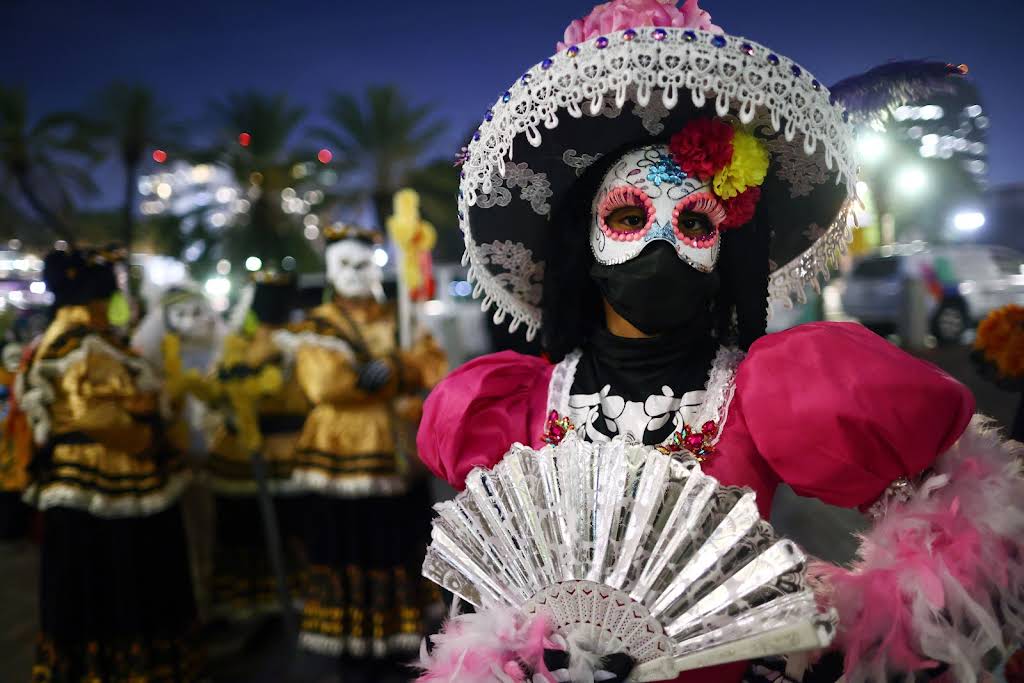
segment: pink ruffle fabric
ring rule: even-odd
[[[505,351],[477,358],[456,369],[435,388],[426,400],[417,438],[418,456],[434,474],[461,491],[469,471],[478,466],[490,467],[497,463],[515,442],[539,448],[546,415],[548,387],[554,366],[546,359]]]
[[[815,567],[828,588],[825,596],[840,613],[840,632],[837,644],[845,653],[848,682],[878,680],[943,664],[949,666],[949,679],[964,683],[978,681],[982,672],[1024,636],[1024,480],[1021,476],[1019,443],[1014,450],[978,418],[956,444],[937,461],[909,501],[892,506],[862,540],[858,562],[849,570],[822,563]]]
[[[552,647],[548,639],[553,630],[543,617],[526,618],[515,610],[508,608],[490,608],[475,613],[457,614],[448,620],[442,632],[429,638],[434,646],[431,652],[427,653],[427,642],[423,642],[418,666],[423,672],[417,679],[418,683],[548,683],[556,681],[543,664],[544,647]]]
[[[974,413],[974,399],[967,388],[934,366],[913,357],[861,326],[851,323],[809,323],[756,340],[736,374],[736,396],[730,411],[738,412],[758,452],[781,479],[802,496],[815,497],[835,506],[867,508],[895,479],[919,475],[941,453],[949,449],[965,429]],[[724,450],[728,434],[724,435],[720,458],[730,457]]]
[[[686,0],[681,8],[676,6],[676,0],[613,0],[596,6],[585,18],[575,20],[566,28],[563,41],[557,44],[556,51],[560,51],[569,46],[578,44],[602,35],[631,28],[650,27],[670,27],[695,29],[721,33],[721,28],[712,23],[709,13],[699,8],[697,0]]]

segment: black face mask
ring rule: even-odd
[[[690,324],[704,324],[709,302],[718,290],[719,280],[717,273],[700,272],[681,260],[670,244],[658,241],[649,245],[636,257],[622,264],[612,265],[593,264],[589,272],[605,299],[616,312],[645,334],[655,335],[677,329]]]

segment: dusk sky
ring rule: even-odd
[[[369,84],[395,83],[415,102],[433,102],[440,117],[450,120],[450,132],[435,153],[449,157],[499,93],[528,67],[549,55],[569,20],[586,14],[592,5],[585,0],[518,0],[514,2],[348,2],[336,0],[167,2],[4,0],[0,9],[0,82],[26,88],[33,115],[81,106],[108,81],[121,80],[147,83],[180,120],[198,119],[207,102],[232,91],[251,89],[286,94],[309,109],[314,122],[328,90],[359,90]],[[997,184],[1024,181],[1020,158],[1024,148],[1022,62],[1019,32],[1024,20],[1022,0],[929,1],[921,0],[863,0],[855,2],[824,0],[704,0],[701,5],[729,33],[748,36],[797,60],[826,84],[892,59],[929,57],[968,64],[991,120],[991,182]],[[119,178],[104,178],[105,192],[97,204],[115,204]]]

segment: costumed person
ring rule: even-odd
[[[298,497],[299,489],[291,483],[295,446],[310,406],[293,374],[290,356],[273,340],[276,332],[293,328],[290,319],[297,306],[297,280],[295,274],[261,271],[254,273],[233,315],[235,332],[226,338],[205,397],[213,411],[211,447],[206,478],[215,496],[216,525],[212,588],[211,617],[238,622],[279,614],[281,607],[261,513],[252,459],[253,442],[257,444],[266,466],[266,485],[273,498],[275,513],[286,556],[284,560],[291,593],[297,596],[305,562],[302,547],[302,502]],[[255,404],[256,418],[255,435],[246,435],[230,396],[233,386],[268,373],[278,376],[276,381],[259,383],[251,399]]]
[[[275,336],[294,350],[296,378],[313,407],[306,421],[296,451],[292,482],[309,494],[307,549],[310,562],[299,644],[312,653],[348,660],[377,681],[387,668],[407,661],[420,644],[429,610],[440,607],[440,593],[418,576],[429,531],[429,496],[424,476],[417,485],[409,465],[424,392],[436,384],[447,370],[443,353],[428,334],[414,335],[410,348],[399,348],[396,310],[384,298],[381,269],[373,259],[381,239],[378,232],[346,226],[326,229],[326,272],[334,297],[311,312],[302,332]]]
[[[164,417],[166,405],[158,375],[148,362],[132,352],[120,328],[128,322],[126,302],[119,291],[117,269],[123,268],[124,251],[71,249],[53,251],[44,261],[44,281],[54,296],[53,318],[28,363],[16,400],[29,417],[36,448],[30,467],[31,481],[24,498],[42,513],[43,529],[40,584],[40,634],[32,680],[57,682],[146,680],[178,683],[199,679],[203,653],[195,639],[197,623],[179,497],[189,478],[181,455],[172,448]]]
[[[21,499],[28,482],[27,467],[31,458],[32,444],[27,418],[14,399],[15,379],[25,353],[22,344],[12,341],[0,344],[0,539],[9,540],[23,537],[29,528],[29,509]]]
[[[694,458],[719,483],[752,489],[764,519],[780,482],[832,505],[861,509],[875,519],[851,568],[818,567],[821,600],[839,612],[837,645],[846,661],[838,668],[830,656],[809,669],[801,659],[741,662],[685,672],[678,681],[873,680],[916,676],[975,682],[1020,636],[1024,570],[1024,488],[1009,446],[976,418],[971,393],[951,378],[854,323],[813,323],[766,335],[767,299],[788,302],[823,275],[849,239],[848,207],[855,194],[854,138],[844,110],[812,74],[776,51],[721,31],[695,1],[615,0],[570,25],[555,54],[529,69],[488,110],[464,157],[458,206],[471,282],[497,321],[541,338],[546,358],[503,352],[472,360],[449,375],[427,398],[418,438],[418,454],[435,474],[461,490],[473,468],[495,466],[516,442],[537,449],[573,434],[586,442],[630,440]],[[531,667],[539,652],[517,652],[504,631],[493,639],[456,617],[425,658],[423,681],[570,680],[575,664]],[[597,680],[624,680],[631,670],[620,662]],[[495,643],[501,654],[496,672],[485,659]]]
[[[171,286],[152,299],[147,312],[132,335],[131,346],[166,378],[190,370],[206,373],[210,369],[226,331],[226,326],[200,288],[193,283],[186,282]],[[205,612],[209,602],[213,539],[213,505],[208,490],[198,486],[190,486],[182,500],[198,605],[201,613]],[[204,426],[206,418],[203,404],[194,396],[180,395],[175,397],[176,414],[171,418],[180,422],[180,430],[188,439],[181,445],[194,471],[205,464],[208,448]],[[174,382],[164,385],[170,390]]]

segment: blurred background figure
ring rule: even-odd
[[[424,476],[414,467],[414,437],[422,406],[422,396],[447,370],[444,354],[431,336],[418,332],[404,349],[399,344],[399,322],[394,305],[385,299],[380,266],[373,259],[382,238],[379,233],[349,226],[327,232],[326,269],[332,296],[312,311],[302,331],[275,335],[294,353],[296,378],[313,407],[305,423],[296,451],[292,482],[309,494],[306,543],[310,562],[301,622],[300,646],[307,651],[345,662],[352,674],[372,682],[396,675],[419,646],[430,618],[439,618],[440,596],[419,575],[428,535],[430,497]]]
[[[44,279],[54,298],[54,317],[28,362],[18,400],[28,416],[35,442],[26,499],[42,513],[42,551],[40,589],[40,627],[33,678],[49,681],[112,680],[135,678],[186,682],[200,678],[203,648],[195,641],[197,623],[179,500],[189,475],[168,431],[167,411],[158,374],[148,362],[130,351],[122,327],[129,321],[115,270],[123,265],[122,251],[69,249],[52,251],[45,260]]]
[[[8,540],[22,538],[28,530],[29,518],[29,509],[21,499],[28,482],[28,466],[32,453],[31,434],[25,414],[20,410],[14,397],[16,375],[22,364],[25,349],[16,340],[0,341],[0,539]]]
[[[210,369],[226,331],[226,325],[212,307],[207,295],[194,283],[183,280],[143,297],[147,311],[133,332],[131,339],[132,348],[150,363],[165,378],[189,370],[205,373]],[[189,546],[193,580],[199,608],[203,608],[208,600],[212,544],[212,503],[208,494],[202,487],[191,484],[183,494],[182,505]],[[205,463],[208,447],[204,426],[205,410],[197,399],[178,390],[174,404],[176,410],[172,418],[177,423],[179,432],[186,438],[183,447],[191,470],[196,473]]]
[[[232,334],[225,342],[210,381],[224,387],[272,369],[281,379],[253,397],[267,492],[272,495],[278,529],[283,540],[285,567],[290,594],[297,599],[304,562],[301,540],[303,505],[290,481],[294,460],[294,447],[310,407],[294,377],[291,360],[274,341],[274,332],[294,328],[290,322],[297,308],[297,279],[294,273],[267,271],[254,272],[236,309],[232,311]],[[267,531],[258,500],[260,482],[256,481],[251,451],[228,396],[221,394],[209,400],[211,436],[211,450],[205,478],[215,497],[215,545],[209,615],[214,621],[211,633],[219,620],[258,627],[263,619],[278,616],[284,607],[278,594],[266,536]]]

